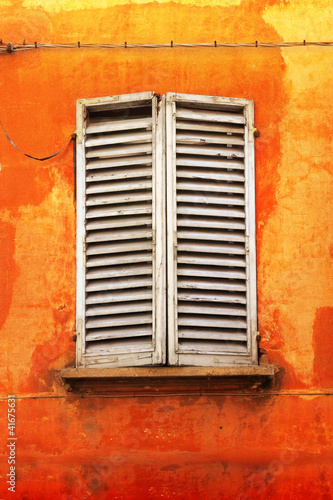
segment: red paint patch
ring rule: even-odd
[[[66,310],[66,306],[60,306],[59,310],[54,311],[55,332],[52,339],[44,344],[36,346],[32,355],[31,368],[30,373],[26,381],[20,388],[21,391],[33,392],[48,391],[52,386],[53,381],[52,364],[62,356],[74,349],[74,344],[72,340],[71,325],[72,327],[72,313]]]
[[[325,388],[333,386],[333,365],[332,361],[333,343],[333,307],[325,307],[317,309],[315,321],[313,327],[314,362],[314,378],[316,383]]]
[[[15,242],[15,229],[13,225],[7,222],[0,222],[0,282],[2,287],[2,291],[0,294],[0,328],[2,327],[7,317],[11,303],[14,283],[19,274],[19,272],[14,260]]]

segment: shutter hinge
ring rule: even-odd
[[[80,129],[76,129],[75,132],[76,137],[77,141],[78,144],[82,144],[83,140],[86,135],[86,129],[84,128]]]
[[[249,254],[249,237],[247,234],[245,237],[245,248],[246,254]]]
[[[251,126],[249,128],[249,142],[254,142],[254,138],[258,138],[260,137],[260,133],[258,129],[256,128],[257,127]]]

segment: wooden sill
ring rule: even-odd
[[[147,367],[125,368],[69,368],[61,370],[60,375],[69,390],[81,393],[117,395],[166,394],[196,394],[229,392],[258,391],[270,387],[274,379],[275,369],[273,365],[259,365],[261,366],[213,367]]]

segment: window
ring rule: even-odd
[[[109,367],[163,365],[188,365],[203,366],[248,365],[257,364],[257,344],[254,158],[253,129],[253,101],[248,100],[169,93],[166,97],[147,92],[78,101],[77,112],[77,366],[96,366]]]

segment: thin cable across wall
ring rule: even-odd
[[[316,46],[321,47],[333,47],[333,42],[313,41],[308,42],[305,40],[298,42],[288,42],[266,43],[256,41],[252,43],[221,43],[216,41],[209,43],[176,43],[171,40],[170,43],[160,43],[132,44],[125,42],[122,44],[88,44],[79,42],[73,43],[39,43],[27,44],[24,39],[22,44],[5,43],[0,38],[0,54],[11,54],[28,50],[45,49],[73,49],[77,50],[88,49],[151,49],[168,48],[172,49],[183,48],[250,48],[279,48]],[[42,158],[38,158],[27,154],[20,150],[10,138],[1,122],[0,125],[10,143],[22,154],[32,159],[39,161],[44,161],[56,156],[66,149],[73,138],[73,136],[69,139],[68,143],[59,151],[49,156]]]
[[[252,48],[273,48],[280,47],[280,48],[313,46],[326,47],[333,47],[333,42],[315,41],[284,42],[268,43],[258,41],[247,43],[227,43],[214,41],[210,43],[176,43],[171,40],[170,43],[127,43],[126,41],[122,44],[112,44],[94,43],[90,44],[78,42],[74,43],[39,43],[35,42],[31,44],[26,44],[25,39],[22,44],[4,43],[0,39],[0,54],[10,54],[21,51],[39,49],[57,49],[61,48],[66,49],[126,49],[145,48],[149,49],[168,48],[220,48],[218,47],[233,48],[245,47]]]

